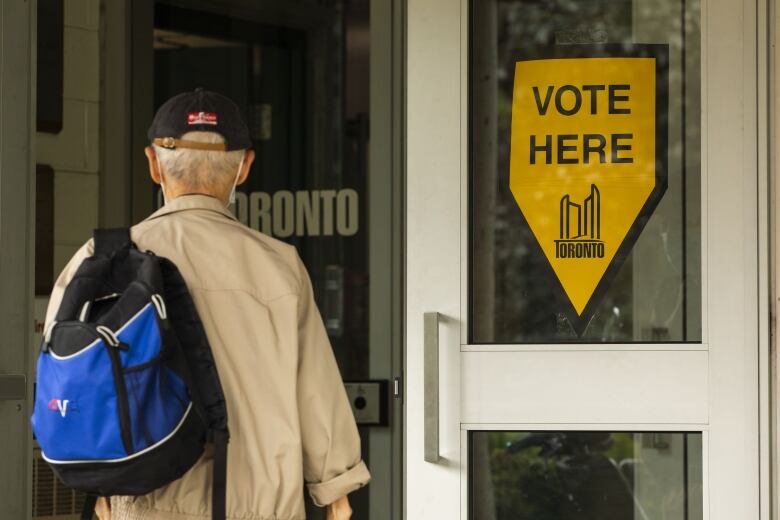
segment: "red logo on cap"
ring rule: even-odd
[[[211,125],[217,125],[217,114],[212,112],[190,112],[187,117],[188,121],[188,125],[204,124]]]

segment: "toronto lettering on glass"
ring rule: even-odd
[[[237,192],[235,212],[238,220],[251,228],[275,237],[284,238],[295,236],[315,237],[320,236],[342,236],[347,237],[355,235],[359,229],[359,196],[356,190],[347,188],[338,190],[302,190],[296,191],[282,190],[271,193],[259,191],[249,193]]]
[[[357,234],[360,226],[359,215],[359,194],[355,189],[345,188],[343,189],[303,190],[294,191],[284,190],[273,192],[256,191],[249,193],[238,191],[233,212],[239,221],[251,228],[276,238],[334,236],[350,237]],[[163,206],[162,192],[158,189],[156,199],[157,209]]]

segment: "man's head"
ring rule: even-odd
[[[244,182],[254,159],[249,133],[238,108],[231,100],[218,94],[200,89],[190,92],[182,93],[166,101],[157,112],[148,133],[151,145],[145,148],[150,174],[155,183],[161,184],[166,201],[184,194],[199,193],[215,196],[227,204],[235,186]]]

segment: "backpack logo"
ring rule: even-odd
[[[71,401],[66,399],[65,400],[59,399],[51,399],[48,404],[48,408],[52,411],[58,411],[63,418],[65,418],[68,412],[78,411],[77,409]]]

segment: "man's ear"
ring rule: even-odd
[[[150,176],[155,184],[160,184],[161,182],[160,172],[158,168],[158,164],[156,158],[156,154],[154,149],[152,146],[148,146],[143,149],[148,161],[148,165]]]
[[[237,182],[237,186],[245,182],[248,176],[253,162],[255,158],[255,152],[251,149],[246,149],[242,169],[240,173]]]

